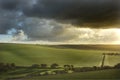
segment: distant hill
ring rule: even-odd
[[[49,47],[53,47],[65,49],[64,48],[77,49],[78,49],[81,50],[79,49],[84,50],[102,50],[115,51],[120,51],[120,45],[49,45]]]
[[[35,64],[40,64],[44,63],[49,65],[53,63],[56,63],[62,66],[62,65],[67,64],[72,64],[76,66],[100,66],[100,65],[102,58],[102,53],[107,52],[112,52],[112,50],[116,50],[113,52],[119,51],[119,48],[120,46],[110,45],[78,45],[55,45],[53,46],[43,45],[19,44],[0,44],[0,62],[11,63],[13,62],[14,63],[18,65],[26,65],[24,66]],[[114,65],[118,63],[120,63],[120,56],[110,56],[112,57],[107,57],[106,61],[106,65]]]

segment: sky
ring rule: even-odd
[[[0,0],[0,42],[3,43],[5,42],[10,43],[14,42],[19,43],[19,42],[23,43],[52,44],[61,44],[59,43],[67,44],[120,44],[120,0]]]

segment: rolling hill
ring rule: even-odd
[[[58,48],[52,46],[51,48],[51,46],[47,46],[26,44],[0,44],[0,62],[11,63],[13,62],[14,63],[17,65],[23,65],[21,66],[25,65],[24,66],[35,64],[40,64],[45,63],[49,65],[53,63],[56,63],[62,66],[62,65],[67,64],[72,64],[76,66],[100,66],[100,65],[102,58],[102,53],[106,52],[110,52],[112,51],[102,49],[104,50],[99,49],[101,50],[96,50],[96,47],[92,48],[86,49],[87,45],[86,47],[83,46],[84,49],[79,49],[64,47],[66,48],[61,47],[63,48],[56,47]],[[120,59],[119,56],[109,56],[106,60],[106,65],[114,65],[118,63],[119,63]]]

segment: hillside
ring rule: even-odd
[[[49,45],[49,47],[61,48],[62,49],[66,48],[73,49],[77,49],[81,50],[79,49],[86,50],[92,50],[90,49],[95,50],[102,50],[115,51],[120,51],[120,45],[99,45],[101,44],[97,45],[88,45],[84,44],[86,45]]]
[[[68,64],[72,64],[76,66],[100,66],[100,65],[102,58],[102,53],[107,52],[112,52],[107,50],[102,49],[104,50],[99,49],[101,50],[96,50],[96,47],[87,49],[85,48],[87,47],[83,46],[84,49],[80,49],[68,48],[67,47],[63,49],[63,48],[54,47],[48,46],[35,45],[21,44],[0,44],[0,62],[11,63],[13,62],[14,63],[18,65],[26,65],[24,66],[35,64],[40,64],[45,63],[49,65],[53,63],[56,63],[61,65]],[[107,58],[106,63],[108,65],[113,65],[119,63],[120,59],[119,56],[117,57],[112,56]],[[110,49],[112,48],[107,47]]]

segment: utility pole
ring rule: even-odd
[[[103,53],[103,57],[101,67],[102,69],[104,66],[106,55],[107,54]]]

